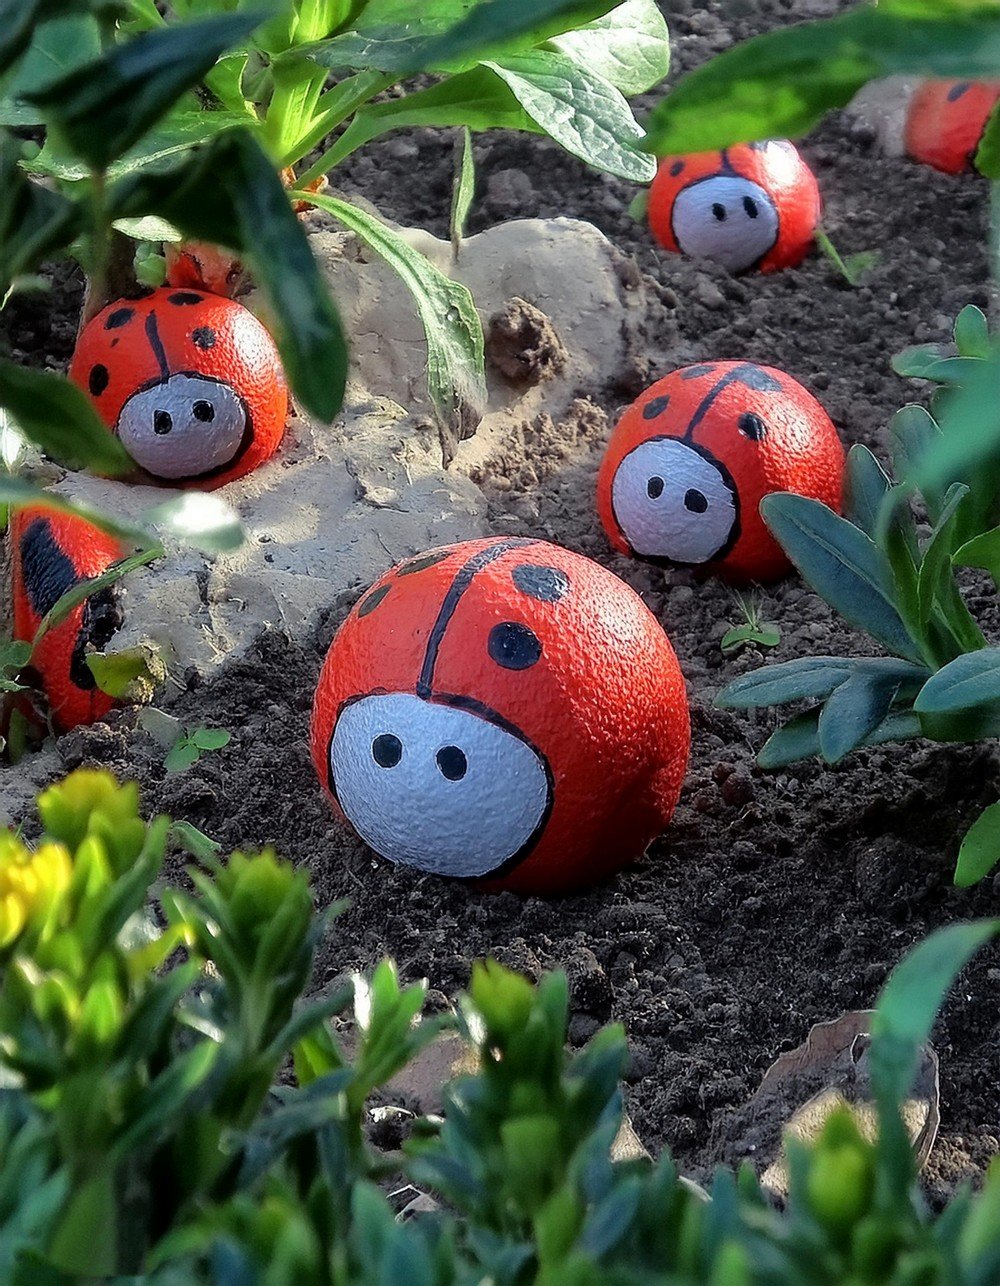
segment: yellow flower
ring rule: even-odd
[[[9,946],[21,933],[30,921],[42,921],[58,898],[70,885],[72,866],[69,852],[61,845],[49,841],[33,852],[9,832],[0,832],[0,947]]]

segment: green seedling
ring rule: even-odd
[[[766,622],[761,619],[762,605],[759,599],[737,592],[735,599],[743,619],[741,624],[731,627],[721,639],[721,650],[728,655],[737,653],[747,646],[753,646],[766,650],[779,646],[781,635],[778,626],[772,622]]]
[[[881,258],[881,252],[875,250],[856,252],[845,257],[840,254],[830,237],[823,228],[819,227],[816,232],[816,240],[820,249],[851,287],[855,287],[861,283],[868,272],[874,268]]]
[[[231,733],[225,729],[200,727],[188,731],[175,717],[154,707],[149,707],[141,711],[139,719],[140,725],[165,752],[164,765],[168,773],[181,772],[194,765],[203,754],[221,750],[231,742]]]

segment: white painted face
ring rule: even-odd
[[[771,197],[758,185],[747,179],[732,175],[721,175],[694,183],[681,191],[675,200],[672,218],[673,231],[678,244],[685,253],[713,260],[731,272],[739,272],[756,264],[774,247],[778,238],[779,217]]]
[[[175,374],[162,382],[137,392],[123,406],[117,425],[118,435],[129,454],[146,471],[160,478],[175,479],[198,477],[228,464],[240,449],[247,426],[246,410],[233,389],[227,384],[197,375]]]
[[[615,516],[634,553],[643,557],[661,558],[684,564],[701,564],[719,556],[733,533],[738,513],[733,489],[716,464],[680,440],[669,438],[648,440],[626,456],[619,467],[612,485],[612,503]]]
[[[329,751],[334,793],[343,811],[362,839],[382,857],[440,875],[463,878],[487,876],[517,854],[535,833],[547,813],[550,791],[548,774],[542,757],[522,739],[484,718],[461,709],[426,701],[408,692],[368,696],[346,707],[338,719]]]

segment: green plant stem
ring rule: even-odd
[[[91,298],[102,299],[105,291],[107,279],[111,227],[107,207],[107,177],[105,171],[91,171],[91,211],[92,225],[90,237],[91,256],[91,266],[89,287]]]
[[[321,97],[317,105],[317,112],[307,132],[295,147],[295,154],[285,158],[285,165],[294,164],[307,154],[325,138],[363,106],[395,82],[394,76],[371,73],[360,73],[334,87]],[[305,187],[320,179],[344,159],[354,148],[341,149],[338,142],[320,155],[316,162],[295,180],[298,187]]]
[[[104,573],[75,585],[62,596],[42,619],[32,641],[32,648],[36,648],[48,631],[60,623],[77,606],[95,593],[116,583],[131,572],[149,564],[164,555],[164,549],[158,542],[116,563]]]

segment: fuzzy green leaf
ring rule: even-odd
[[[474,196],[476,175],[471,132],[468,127],[463,127],[456,142],[456,152],[450,223],[450,233],[453,252],[458,257],[465,232],[465,228]]]
[[[820,709],[816,708],[795,717],[776,731],[766,743],[758,755],[757,763],[764,769],[773,770],[820,754],[819,729]],[[920,721],[909,711],[891,712],[884,722],[864,739],[863,746],[871,746],[923,736]]]
[[[731,682],[716,696],[715,706],[726,709],[748,709],[786,704],[797,700],[825,698],[851,675],[852,665],[851,660],[834,657],[806,657],[774,665],[764,666]]]
[[[867,447],[858,444],[851,448],[847,459],[845,504],[844,509],[845,517],[873,540],[876,536],[882,503],[891,486],[891,481],[876,458]]]
[[[666,22],[654,0],[626,0],[604,16],[555,38],[552,42],[557,49],[604,78],[628,97],[645,92],[667,77],[670,66],[670,43]]]
[[[818,721],[818,737],[821,756],[827,763],[835,764],[863,744],[885,721],[896,698],[900,684],[898,677],[876,671],[859,669],[832,693],[825,703]]]
[[[918,713],[941,714],[966,710],[1000,701],[1000,648],[986,648],[960,656],[933,675],[923,687],[913,706]]]

